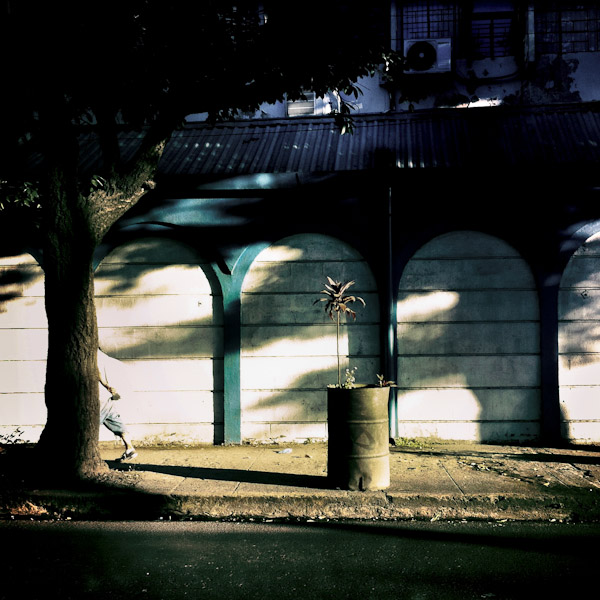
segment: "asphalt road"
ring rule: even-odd
[[[3,551],[0,599],[10,600],[114,598],[175,599],[187,598],[216,599],[393,599],[493,599],[595,597],[598,589],[597,570],[600,525],[579,524],[487,523],[350,522],[284,523],[119,522],[115,523],[0,521],[0,541]]]

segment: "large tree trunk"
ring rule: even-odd
[[[94,295],[92,262],[95,242],[88,223],[89,217],[85,199],[80,196],[72,179],[56,170],[51,178],[44,232],[45,303],[48,322],[48,349],[45,394],[47,410],[47,423],[38,444],[39,456],[43,463],[51,462],[53,475],[68,479],[81,479],[91,477],[106,468],[100,457],[98,447],[99,421],[98,373],[97,362],[98,335]]]
[[[51,475],[72,480],[92,478],[107,468],[101,459],[98,446],[100,410],[98,388],[99,383],[97,362],[98,336],[94,292],[93,257],[95,248],[112,225],[152,187],[152,180],[172,127],[156,128],[147,135],[127,171],[117,172],[111,151],[105,153],[105,172],[109,175],[101,189],[92,189],[89,180],[80,180],[77,136],[68,119],[61,120],[64,104],[61,98],[56,104],[56,113],[46,120],[48,175],[42,231],[44,238],[45,303],[48,322],[48,347],[45,396],[47,411],[47,422],[37,446],[41,465],[52,465]],[[104,133],[116,133],[109,127]]]

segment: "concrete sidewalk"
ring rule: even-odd
[[[138,457],[125,465],[115,461],[122,449],[119,445],[101,444],[102,456],[112,469],[105,484],[78,490],[24,490],[3,499],[0,513],[6,518],[30,517],[88,519],[414,519],[451,519],[600,521],[600,447],[567,449],[490,445],[457,442],[437,443],[424,441],[390,448],[391,485],[386,491],[352,492],[329,488],[326,476],[327,444],[214,446],[138,448]]]

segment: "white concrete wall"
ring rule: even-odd
[[[44,277],[42,269],[30,254],[0,258],[0,439],[5,439],[20,429],[19,440],[34,442],[38,440],[46,420],[46,409],[44,401],[44,390],[47,347],[47,323],[44,305]]]
[[[398,305],[398,423],[400,436],[434,436],[446,439],[489,440],[526,440],[539,435],[540,404],[539,319],[536,290],[529,268],[519,255],[505,243],[488,235],[466,231],[446,234],[433,240],[420,249],[409,262],[401,278]]]
[[[382,113],[390,109],[390,100],[388,92],[382,86],[382,74],[378,72],[371,76],[359,77],[355,83],[360,92],[358,97],[339,94],[342,98],[352,105],[352,114],[371,113]],[[239,119],[252,119],[271,118],[282,119],[287,117],[287,102],[279,101],[271,104],[263,103],[255,113],[240,114]],[[314,115],[321,116],[330,114],[334,111],[339,109],[338,99],[332,91],[321,98],[316,98]],[[186,121],[190,123],[207,121],[208,113],[194,113],[186,116]]]
[[[600,234],[596,234],[588,239],[571,258],[562,279],[559,300],[559,372],[560,400],[564,438],[573,442],[600,442]]]
[[[215,423],[222,423],[223,390],[222,301],[210,284],[202,267],[202,259],[190,248],[176,241],[148,238],[135,241],[115,249],[103,260],[96,273],[95,284],[100,343],[107,354],[124,362],[130,375],[130,393],[120,401],[121,414],[131,430],[132,439],[140,441],[214,442]],[[102,427],[101,439],[112,439],[112,434]]]
[[[242,359],[241,376],[242,398],[242,439],[266,440],[283,437],[289,440],[327,437],[326,386],[337,383],[336,326],[324,312],[324,303],[313,304],[321,295],[327,276],[343,281],[356,280],[351,290],[365,299],[366,307],[356,304],[357,320],[343,325],[341,334],[342,374],[348,366],[357,367],[357,380],[374,383],[379,370],[378,321],[379,309],[374,280],[368,266],[356,251],[337,240],[322,235],[306,234],[285,239],[263,251],[255,260],[245,279],[242,291]]]

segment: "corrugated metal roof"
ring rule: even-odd
[[[421,112],[354,116],[354,134],[340,135],[332,117],[314,117],[254,120],[213,124],[190,124],[174,133],[161,160],[160,173],[169,176],[194,176],[214,178],[265,173],[319,173],[373,169],[378,153],[386,153],[388,163],[402,169],[439,168],[465,168],[483,166],[587,165],[600,163],[600,103],[523,108],[500,107],[460,109],[438,109]],[[123,157],[132,156],[141,136],[130,133],[121,135]],[[82,155],[98,159],[97,144],[91,138],[82,141]]]
[[[379,115],[357,115],[354,119],[354,134],[340,135],[332,118],[320,117],[279,120],[258,120],[210,125],[189,125],[174,134],[161,161],[161,172],[170,175],[230,176],[261,173],[328,172],[370,169],[375,166],[375,156],[384,150],[396,167],[409,169],[466,167],[491,163],[498,165],[558,165],[599,163],[600,159],[600,103],[523,109],[501,107],[476,109],[441,109],[418,113],[402,113]]]

